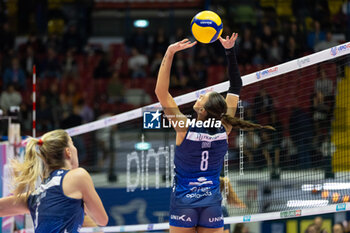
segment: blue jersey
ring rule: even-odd
[[[177,146],[175,150],[175,156],[174,160],[175,168],[175,174],[173,190],[171,197],[171,206],[174,207],[186,208],[211,206],[216,205],[221,205],[222,196],[220,190],[220,184],[219,177],[223,164],[224,157],[228,150],[227,135],[224,127],[222,126],[216,129],[210,129],[195,126],[188,129],[186,136],[181,145]]]
[[[28,206],[34,223],[35,233],[77,233],[83,222],[84,218],[83,200],[71,198],[67,196],[63,193],[62,185],[63,177],[67,174],[68,170],[59,169],[52,172],[48,178],[28,197]]]

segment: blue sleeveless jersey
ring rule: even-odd
[[[171,196],[171,207],[176,208],[184,208],[201,207],[217,205],[221,205],[222,197],[220,191],[220,184],[219,177],[223,164],[224,157],[228,150],[227,135],[224,127],[222,126],[216,129],[206,129],[208,128],[194,126],[189,128],[185,138],[180,146],[176,146],[174,162],[175,166],[175,174],[173,190]]]
[[[63,179],[69,170],[63,170],[61,169],[53,171],[50,175],[28,198],[28,206],[34,223],[35,233],[77,233],[83,222],[84,218],[83,199],[74,199],[67,196],[63,193],[62,184]]]

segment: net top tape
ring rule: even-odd
[[[256,214],[242,216],[238,216],[228,217],[224,218],[224,224],[231,224],[249,222],[258,222],[262,221],[284,219],[324,214],[337,212],[350,211],[350,203],[340,203],[326,206],[310,208],[306,209],[296,209],[283,211],[279,212],[275,212]],[[144,224],[136,225],[114,226],[105,227],[87,228],[83,228],[79,231],[84,233],[91,232],[119,232],[142,231],[147,231],[162,230],[169,229],[169,223],[159,223],[157,224]]]
[[[329,60],[346,55],[350,53],[350,41],[345,43],[310,55],[309,55],[272,67],[268,68],[243,76],[242,75],[243,86],[249,85],[261,81],[283,74]],[[143,112],[148,110],[149,111],[153,109],[161,109],[160,102],[149,105],[119,114],[103,119],[95,121],[79,126],[71,128],[66,130],[70,136],[74,136],[100,129],[106,127],[136,119],[142,117]],[[229,82],[226,81],[221,83],[176,97],[174,99],[178,106],[195,101],[201,94],[204,94],[209,91],[215,91],[219,93],[226,92],[229,87]]]

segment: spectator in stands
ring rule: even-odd
[[[190,78],[188,83],[189,87],[195,89],[195,90],[207,87],[207,78],[208,80],[207,67],[200,61],[196,60],[191,68],[191,73]]]
[[[145,54],[141,54],[137,48],[135,47],[134,46],[131,50],[131,56],[128,61],[128,66],[130,74],[131,77],[135,79],[136,78],[144,78],[147,76],[146,67],[148,64],[148,59],[146,55]]]
[[[66,93],[66,97],[68,102],[73,106],[77,105],[80,100],[82,99],[82,95],[80,91],[78,91],[75,83],[73,82],[69,82],[68,85]]]
[[[263,24],[263,30],[260,36],[261,40],[263,44],[263,46],[265,50],[269,50],[272,44],[272,42],[275,37],[272,33],[272,31],[271,27],[267,24]]]
[[[256,114],[259,119],[259,115],[269,114],[273,109],[273,100],[271,96],[269,95],[264,87],[261,87],[257,93],[256,94],[254,100],[254,102],[255,116]]]
[[[22,60],[21,61],[21,67],[24,67],[24,69],[26,73],[27,77],[32,75],[33,71],[33,67],[34,65],[38,66],[39,62],[39,61],[36,56],[35,51],[34,52],[32,45],[31,47],[30,45],[26,47],[26,52]],[[41,70],[37,67],[36,71],[38,76],[39,76],[39,71]]]
[[[326,32],[322,31],[320,22],[316,20],[314,20],[313,25],[313,31],[308,32],[307,37],[307,41],[308,49],[311,51],[313,51],[316,44],[321,41],[325,40],[325,33]]]
[[[271,44],[270,48],[269,49],[270,52],[268,53],[267,60],[269,64],[273,65],[281,63],[283,57],[282,50],[282,49],[279,43],[277,38],[273,38]]]
[[[249,233],[249,228],[243,223],[238,223],[236,224],[235,224],[234,228],[233,233]]]
[[[245,27],[247,28],[244,28],[243,35],[239,43],[240,47],[239,45],[240,52],[239,50],[240,63],[243,64],[250,64],[252,63],[251,59],[253,56],[253,51],[254,47],[252,33],[251,29],[249,27]]]
[[[67,31],[63,36],[62,44],[63,48],[63,52],[65,52],[69,49],[72,49],[77,52],[80,53],[85,45],[86,41],[80,36],[79,32],[75,23],[70,23],[70,24]]]
[[[130,38],[127,40],[127,44],[130,49],[131,47],[131,51],[134,48],[136,48],[139,53],[143,54],[147,54],[148,51],[146,50],[150,47],[149,44],[149,35],[146,33],[144,28],[135,28],[135,30],[132,34]]]
[[[294,40],[298,46],[298,47],[301,52],[305,52],[306,50],[306,36],[304,31],[300,29],[300,25],[293,21],[286,27],[284,32],[283,35],[283,41],[287,41],[289,37],[293,37],[294,39]]]
[[[319,216],[317,216],[316,218],[315,216],[314,222],[315,228],[316,226],[317,233],[328,233],[323,227],[322,229],[323,222],[323,218]]]
[[[41,65],[41,78],[52,78],[61,79],[62,73],[62,68],[61,63],[58,58],[57,53],[53,48],[48,48],[47,51],[47,59],[44,60]]]
[[[52,106],[48,105],[47,99],[45,95],[40,95],[38,103],[37,114],[37,130],[43,132],[50,131],[54,129],[54,119],[52,110]]]
[[[20,93],[15,89],[15,84],[14,86],[11,82],[9,85],[8,83],[6,90],[5,90],[1,93],[0,102],[0,108],[4,111],[4,115],[8,114],[8,112],[11,106],[20,106],[22,102],[22,97]]]
[[[309,225],[305,231],[305,233],[318,233],[316,226],[314,223],[313,223]]]
[[[331,31],[327,31],[326,33],[325,40],[322,40],[315,44],[314,51],[317,52],[333,47],[339,44],[338,43],[338,42],[333,39],[333,35]]]
[[[312,110],[311,108],[313,118],[314,134],[315,135],[314,140],[314,146],[319,145],[320,141],[320,137],[325,133],[327,133],[323,131],[330,129],[330,121],[331,117],[330,106],[326,103],[324,99],[324,95],[319,91],[314,94],[312,104]]]
[[[121,81],[119,71],[114,71],[114,72],[111,79],[109,81],[107,86],[108,102],[113,103],[119,103],[124,102],[125,87],[123,82]]]
[[[112,126],[107,127],[97,130],[96,135],[96,136],[98,148],[98,168],[104,171],[107,164],[108,167],[108,180],[111,182],[116,182],[117,180],[117,175],[115,174],[115,170],[116,148],[116,144],[115,135],[117,128],[116,124]],[[112,116],[112,114],[106,113],[105,113],[97,118],[100,120]]]
[[[292,140],[295,146],[296,144],[298,157],[296,158],[297,162],[297,166],[301,169],[305,169],[311,167],[311,155],[310,153],[312,150],[313,127],[312,118],[304,110],[298,107],[294,107],[291,113],[289,124],[289,128],[290,136]]]
[[[263,157],[264,155],[264,160],[267,161],[263,163],[264,165],[266,164],[269,169],[272,169],[274,156],[274,144],[271,138],[270,132],[264,130],[260,132],[261,142],[260,147]],[[262,165],[262,163],[259,164]]]
[[[156,54],[159,53],[164,54],[169,44],[169,38],[165,35],[165,31],[164,28],[160,27],[161,28],[158,28],[156,33],[154,37],[153,45],[152,54]]]
[[[151,63],[150,68],[150,74],[154,77],[156,77],[158,73],[159,68],[161,64],[163,56],[163,53],[157,52],[156,52]]]
[[[323,68],[319,68],[318,71],[318,77],[315,81],[314,88],[314,93],[321,92],[325,98],[330,97],[331,97],[334,95],[334,91],[333,82],[330,78],[328,78],[326,73],[324,69]]]
[[[95,115],[93,110],[90,106],[84,99],[80,99],[78,102],[79,111],[79,115],[81,116],[83,124],[93,121],[95,119]]]
[[[259,150],[261,142],[261,139],[258,133],[252,130],[244,132],[243,145],[244,150],[243,151],[245,158],[245,160],[248,159],[248,162],[246,168],[250,169],[254,168],[258,168],[261,165],[259,160],[261,160],[261,151]],[[236,148],[239,148],[239,138],[237,135],[236,140]]]
[[[11,83],[16,86],[19,90],[25,90],[26,88],[26,78],[25,73],[21,67],[20,66],[19,61],[17,57],[13,57],[11,61],[11,67],[7,68],[4,73],[3,80],[3,88],[6,89],[9,84],[10,83]]]
[[[46,98],[48,106],[50,106],[52,113],[54,124],[54,128],[58,128],[60,120],[60,113],[61,115],[60,106],[60,99],[59,86],[58,82],[52,82],[50,85],[48,90],[45,90],[44,94],[43,94]]]
[[[97,50],[96,53],[98,57],[100,57],[96,66],[94,70],[93,75],[95,79],[106,79],[110,78],[111,74],[110,69],[111,69],[107,55],[103,50]]]
[[[45,45],[46,45],[46,48],[52,48],[56,51],[62,52],[62,38],[59,34],[55,33],[50,33],[47,38]],[[73,47],[72,50],[74,50]]]
[[[170,88],[172,89],[183,90],[187,89],[187,85],[189,80],[190,72],[189,67],[188,60],[184,58],[184,53],[177,53],[174,58],[173,66],[171,70],[170,84]]]
[[[48,48],[38,36],[33,32],[31,32],[28,37],[27,40],[23,46],[24,51],[26,51],[26,48],[29,46],[31,46],[37,55],[38,54],[45,54],[47,52],[46,49],[47,48]]]
[[[290,137],[291,136],[284,136],[281,142],[280,163],[281,170],[282,169],[295,169],[296,167],[292,164],[289,163],[293,160],[293,159],[297,157],[297,148],[294,144]]]
[[[342,223],[340,222],[335,224],[334,224],[332,228],[332,233],[345,233],[345,229]]]
[[[64,77],[69,76],[76,76],[78,73],[78,69],[77,62],[74,56],[74,48],[73,50],[72,48],[67,50],[66,55],[64,58],[62,65],[63,75]]]
[[[289,36],[286,40],[284,44],[285,44],[283,54],[283,58],[285,62],[296,59],[300,57],[300,52],[297,44],[294,37],[293,36]]]
[[[277,116],[276,111],[274,111],[274,110],[270,112],[269,122],[268,124],[275,128],[275,131],[270,131],[270,137],[272,141],[273,145],[273,148],[271,152],[271,155],[273,155],[274,161],[272,161],[273,163],[273,168],[272,175],[275,176],[279,174],[280,168],[280,164],[281,144],[283,137],[283,127]]]
[[[5,54],[7,55],[11,55],[13,52],[14,47],[15,43],[15,35],[11,32],[9,23],[8,22],[4,22],[2,25],[2,27],[0,33],[0,52]]]
[[[254,47],[253,51],[252,55],[253,53],[252,61],[251,61],[253,65],[262,65],[266,63],[267,56],[267,52],[263,45],[261,38],[257,37],[255,37]]]

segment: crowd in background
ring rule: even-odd
[[[150,34],[147,29],[135,28],[133,34],[124,39],[123,43],[113,43],[107,48],[97,43],[90,43],[88,38],[81,36],[76,23],[67,24],[66,31],[61,35],[54,33],[43,36],[32,33],[26,36],[25,42],[15,45],[16,36],[4,19],[1,24],[0,37],[0,107],[5,115],[9,113],[11,105],[20,106],[21,125],[23,134],[30,133],[32,108],[31,88],[33,64],[37,67],[37,131],[44,132],[58,128],[68,128],[96,120],[102,115],[121,113],[151,103],[155,101],[154,90],[157,73],[163,55],[169,43],[191,36],[188,28],[179,28],[170,32],[163,28],[159,28],[156,33]],[[326,1],[316,1],[311,5],[304,6],[303,1],[293,1],[293,18],[280,17],[269,8],[260,8],[245,22],[235,24],[235,16],[223,15],[224,30],[223,35],[230,35],[234,30],[240,34],[237,47],[238,59],[242,75],[249,73],[331,47],[345,41],[347,36],[342,29],[347,27],[346,22],[347,12],[341,8],[337,14],[331,15]],[[283,126],[279,120],[273,107],[274,97],[264,90],[254,93],[254,101],[247,104],[246,119],[259,122],[259,115],[268,113],[268,122],[278,130],[271,134],[264,131],[260,134],[249,132],[245,134],[245,153],[249,163],[253,167],[262,161],[269,166],[283,166],[283,158],[292,157],[298,152],[299,156],[298,164],[309,162],[310,156],[304,147],[311,144],[315,145],[315,152],[322,156],[329,151],[330,138],[328,133],[318,133],[325,131],[324,127],[330,123],[334,98],[334,81],[330,80],[322,69],[318,69],[319,77],[314,85],[314,92],[310,94],[312,104],[306,112],[299,109],[293,110],[287,127]],[[214,77],[210,72],[211,67],[225,67],[225,54],[219,42],[208,45],[199,44],[193,49],[175,55],[171,73],[170,90],[174,96],[186,93],[223,81],[225,77]],[[299,118],[309,118],[312,129],[304,132],[315,136],[301,144],[296,142],[299,132],[294,132]],[[7,134],[3,128],[2,135]],[[225,7],[226,0],[221,5]]]

